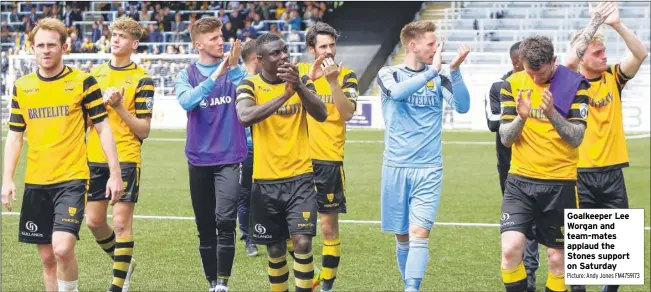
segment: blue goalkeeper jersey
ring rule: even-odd
[[[442,129],[443,99],[459,113],[468,112],[470,99],[466,86],[458,69],[449,73],[443,70],[439,73],[430,66],[426,66],[423,70],[416,72],[402,65],[384,67],[379,71],[377,81],[382,90],[381,97],[383,114],[385,125],[385,138],[384,165],[394,167],[425,168],[442,166],[442,142],[441,137]]]

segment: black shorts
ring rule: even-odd
[[[347,211],[345,193],[345,175],[343,166],[343,162],[323,161],[313,160],[313,165],[315,178],[315,182],[317,190],[317,209],[319,213],[346,213]]]
[[[578,189],[580,205],[581,209],[625,209],[629,208],[626,188],[622,168],[613,170],[600,172],[578,172]]]
[[[315,236],[316,232],[317,213],[316,194],[313,172],[286,179],[268,181],[254,180],[251,195],[249,233],[253,243],[267,245],[288,239],[290,235],[301,234]]]
[[[89,164],[90,172],[90,177],[88,197],[88,201],[97,201],[110,200],[110,195],[106,198],[106,185],[110,175],[108,166],[100,164],[94,164]],[[124,187],[124,196],[118,201],[123,202],[129,202],[136,203],[138,199],[139,191],[140,171],[140,167],[137,167],[135,163],[120,163],[120,165]]]
[[[501,233],[508,231],[517,231],[522,233],[528,238],[535,238],[542,244],[548,247],[559,249],[564,248],[564,237],[563,233],[564,221],[564,209],[578,209],[578,197],[576,185],[576,181],[559,181],[539,180],[527,178],[509,173],[506,183],[501,209],[502,214],[500,228]],[[532,223],[535,223],[535,231],[532,230]]]
[[[79,232],[84,216],[85,206],[87,191],[87,180],[74,180],[45,186],[25,184],[25,188],[20,216],[19,229],[19,241],[24,243],[43,244],[51,244],[53,231],[59,231],[69,232],[74,235],[79,239]]]

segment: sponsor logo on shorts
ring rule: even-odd
[[[38,229],[38,225],[31,221],[27,221],[25,225],[25,229],[26,228],[28,232],[22,231],[19,233],[23,236],[30,237],[38,237],[42,238],[43,236],[43,234],[41,233],[37,233]]]
[[[554,240],[558,243],[563,243],[564,241],[564,236],[563,238],[558,238]],[[565,235],[564,234],[564,226],[561,226],[560,229],[561,234]]]
[[[310,222],[309,222],[311,215],[311,213],[309,212],[302,212],[303,219],[308,223],[299,223],[296,225],[300,228],[309,228],[314,227],[314,224]]]
[[[504,226],[514,225],[515,224],[514,222],[510,220],[510,214],[506,213],[502,213],[501,218],[501,225]]]
[[[251,235],[255,238],[264,239],[270,239],[273,237],[270,235],[265,233],[267,232],[266,228],[263,225],[259,224],[255,224],[254,229],[255,231],[256,232]]]
[[[340,204],[337,202],[333,202],[334,200],[334,193],[330,193],[326,195],[326,197],[330,203],[331,204],[324,204],[323,206],[326,208],[334,208],[339,207]]]

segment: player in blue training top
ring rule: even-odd
[[[458,66],[463,62],[470,50],[466,45],[460,46],[458,55],[450,64],[450,73],[441,70],[441,56],[443,44],[436,49],[435,25],[429,21],[417,21],[406,25],[401,32],[401,42],[407,53],[404,64],[382,68],[378,74],[378,82],[382,90],[382,105],[385,124],[385,147],[382,172],[381,203],[382,231],[396,234],[396,255],[399,269],[403,279],[405,291],[418,291],[426,269],[429,254],[428,249],[428,237],[434,221],[440,197],[442,178],[441,140],[443,103],[444,98],[458,113],[465,113],[469,110],[470,98]]]

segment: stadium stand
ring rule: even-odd
[[[457,2],[425,2],[416,19],[430,20],[436,23],[439,40],[445,41],[444,62],[449,61],[455,56],[457,47],[463,43],[471,45],[472,52],[466,60],[466,64],[505,65],[510,64],[507,52],[512,44],[533,35],[545,35],[552,38],[557,55],[562,56],[567,52],[572,34],[585,26],[590,17],[587,2]],[[649,2],[622,2],[620,8],[621,19],[645,42],[647,47],[651,47],[651,26],[648,21],[650,10]],[[617,59],[625,53],[626,47],[614,30],[604,30],[609,58]],[[398,43],[393,54],[387,60],[387,65],[394,65],[404,62],[404,51]],[[366,95],[379,96],[379,87],[375,84],[366,91]],[[501,67],[496,76],[503,74]],[[643,70],[648,70],[648,65]]]
[[[64,63],[86,71],[99,62],[105,62],[110,56],[110,34],[108,28],[112,20],[125,15],[138,20],[142,25],[144,33],[138,50],[137,61],[150,72],[153,77],[158,93],[164,95],[171,94],[173,90],[173,80],[177,73],[188,66],[195,57],[190,41],[188,28],[195,20],[205,16],[218,16],[224,24],[223,31],[226,41],[237,39],[244,41],[255,38],[259,35],[268,32],[276,33],[287,41],[293,56],[301,56],[305,48],[304,42],[306,29],[314,23],[321,20],[343,3],[321,1],[299,2],[294,1],[282,2],[193,1],[185,2],[140,2],[132,1],[114,2],[104,1],[82,2],[3,2],[0,5],[1,44],[2,54],[0,65],[2,69],[2,117],[4,122],[7,115],[7,97],[11,92],[11,83],[18,78],[34,70],[36,66],[29,52],[30,45],[27,36],[39,19],[46,17],[57,17],[65,23],[69,31],[69,54],[64,57]],[[224,50],[230,50],[227,42]]]

